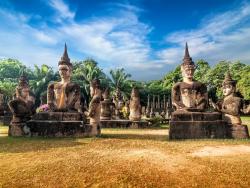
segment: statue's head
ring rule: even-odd
[[[229,72],[225,75],[225,78],[222,84],[223,95],[226,96],[231,95],[229,94],[235,93],[236,89],[236,81],[232,79],[232,78]]]
[[[185,78],[192,79],[194,74],[195,68],[196,68],[194,62],[193,63],[192,59],[189,54],[188,47],[187,43],[186,42],[185,53],[183,60],[183,64],[182,62],[181,67],[182,76]]]
[[[28,81],[25,75],[21,75],[20,79],[19,77],[19,82],[17,87],[16,88],[16,97],[20,97],[25,98],[29,97],[30,90],[29,87]]]
[[[73,67],[68,56],[67,50],[67,46],[65,43],[65,47],[63,55],[60,60],[58,64],[59,72],[60,77],[63,78],[69,78],[71,75],[72,69]]]
[[[92,98],[95,94],[100,94],[101,92],[100,84],[100,80],[98,79],[94,79],[91,81],[90,88],[90,94]]]

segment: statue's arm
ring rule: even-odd
[[[180,88],[179,84],[177,84],[173,86],[171,94],[172,98],[172,103],[177,109],[181,108],[185,108],[185,106],[181,101],[181,97]]]
[[[100,103],[100,98],[98,97],[93,97],[93,98],[90,103],[89,108],[89,117],[93,117],[95,115],[96,111],[97,108]]]
[[[47,103],[50,110],[54,110],[55,109],[54,100],[54,83],[50,83],[52,84],[49,84],[47,91]]]
[[[223,105],[221,111],[224,113],[236,116],[238,116],[240,113],[241,106],[242,104],[240,99],[238,99],[231,101],[229,104]]]
[[[75,104],[79,99],[80,101],[80,86],[78,85],[74,85],[73,88],[73,95],[71,100],[69,104],[70,109],[71,108],[74,108]]]

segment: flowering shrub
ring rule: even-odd
[[[44,104],[42,105],[36,109],[37,114],[39,112],[47,112],[49,109],[48,104]]]

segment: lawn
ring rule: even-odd
[[[168,129],[164,128],[160,129],[103,129],[101,138],[68,138],[56,139],[34,138],[13,138],[7,137],[7,127],[0,127],[0,187],[250,187],[250,140],[198,140],[176,141],[168,141]],[[244,122],[250,120],[250,118],[245,118]]]

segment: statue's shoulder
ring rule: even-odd
[[[57,86],[58,82],[52,82],[50,83],[49,83],[48,87],[49,89],[53,89],[55,86],[56,84]]]
[[[184,82],[178,82],[174,84],[172,88],[175,89],[179,88],[182,84]]]

